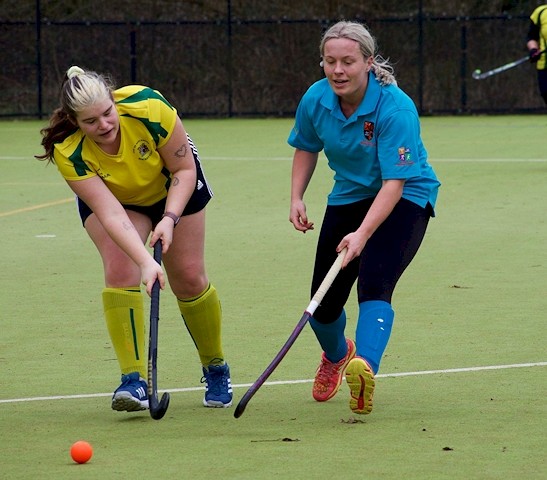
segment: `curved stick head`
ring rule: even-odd
[[[150,416],[155,420],[160,420],[165,414],[168,408],[170,399],[170,393],[165,392],[162,397],[159,403],[158,403],[156,398],[150,396],[150,406],[149,404],[150,412]]]
[[[239,402],[234,412],[234,416],[236,419],[240,417],[244,412],[245,411],[246,403]]]

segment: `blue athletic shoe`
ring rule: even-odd
[[[203,374],[204,376],[201,381],[206,387],[205,395],[203,401],[204,406],[209,407],[213,407],[226,408],[232,406],[232,389],[230,376],[230,372],[228,364],[222,365],[211,365],[206,368],[203,366]]]
[[[147,382],[142,378],[140,376],[138,372],[133,372],[126,375],[122,375],[121,384],[115,391],[112,398],[112,409],[118,411],[126,411],[130,412],[144,410],[149,408],[149,405],[147,393]]]

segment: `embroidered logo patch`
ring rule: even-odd
[[[133,153],[137,155],[140,160],[147,160],[151,154],[152,152],[148,142],[145,140],[140,140],[134,145],[133,149]]]
[[[400,166],[404,166],[413,165],[414,163],[412,159],[411,151],[410,148],[404,147],[399,147],[398,150],[398,161],[397,165]]]
[[[364,136],[366,140],[370,141],[373,139],[374,133],[374,123],[369,121],[365,121],[364,124],[363,128],[364,132]]]
[[[96,171],[97,175],[101,177],[103,179],[105,179],[111,176],[109,173],[107,173],[103,172],[101,168],[98,168]]]

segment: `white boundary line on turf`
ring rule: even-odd
[[[438,163],[543,163],[547,162],[547,158],[468,158],[445,158],[429,157],[428,161],[433,164]],[[262,160],[287,161],[292,161],[292,156],[282,157],[263,157],[253,156],[249,157],[229,156],[201,156],[203,161],[212,160],[218,161],[243,160],[253,161]]]
[[[543,163],[547,162],[547,158],[481,158],[441,158],[429,157],[427,160],[434,164],[437,163],[457,163],[461,162],[466,163]]]
[[[529,363],[502,365],[457,368],[451,369],[429,370],[422,371],[378,374],[375,378],[383,378],[430,375],[435,374],[449,374],[456,373],[475,372],[491,370],[502,370],[516,368],[540,367],[547,366],[547,362],[535,362]],[[45,401],[92,398],[103,397],[109,397],[113,393],[98,393],[94,394],[66,395],[60,396],[33,397],[9,399],[0,399],[0,404],[5,403],[18,403],[36,401]],[[306,379],[302,380],[294,380],[265,382],[264,385],[284,385],[306,383],[311,383],[314,379]],[[204,387],[192,387],[163,390],[171,393],[182,392],[202,391]],[[233,385],[233,388],[249,388],[253,383],[246,384],[241,384]]]
[[[547,158],[465,158],[445,158],[429,157],[429,161],[432,163],[456,163],[460,162],[471,163],[543,163],[547,162]],[[263,160],[286,161],[292,161],[292,155],[278,157],[256,156],[245,157],[239,156],[211,156],[201,155],[201,160],[220,160],[224,161],[235,160],[245,160],[252,161]],[[0,156],[0,161],[5,160],[24,160],[31,159],[30,157]]]

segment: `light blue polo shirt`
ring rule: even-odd
[[[376,196],[382,185],[382,180],[404,179],[403,197],[425,208],[428,203],[434,208],[440,183],[427,160],[427,153],[421,139],[419,117],[413,101],[396,85],[381,86],[373,74],[369,72],[369,80],[364,99],[350,118],[346,118],[340,108],[338,97],[331,88],[326,78],[315,82],[303,96],[297,109],[294,126],[287,141],[292,147],[315,153],[324,150],[329,166],[334,172],[334,186],[328,197],[328,205],[343,205]]]

